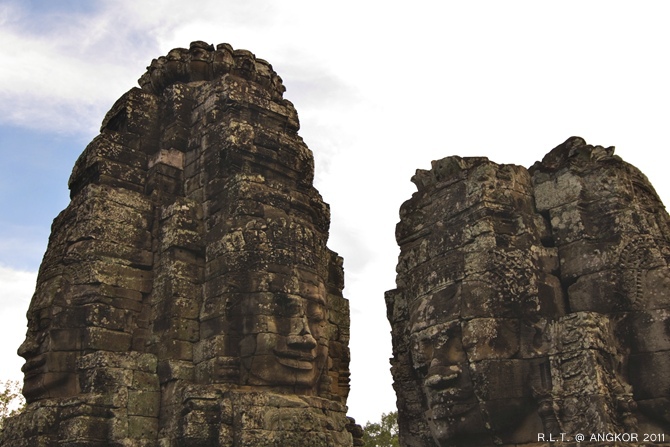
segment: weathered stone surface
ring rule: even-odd
[[[28,315],[28,333],[19,353],[26,359],[24,389],[28,405],[22,415],[8,422],[0,440],[2,446],[247,446],[276,445],[351,446],[356,427],[345,415],[349,384],[349,308],[343,296],[342,258],[327,248],[329,209],[313,186],[313,155],[298,135],[299,121],[293,105],[283,98],[283,82],[268,63],[247,51],[195,42],[187,49],[176,49],[153,61],[137,87],[123,95],[104,118],[100,132],[79,158],[70,177],[71,203],[55,220]]]
[[[649,182],[638,170],[613,155],[614,149],[590,146],[579,138],[571,138],[528,170],[518,166],[496,164],[485,158],[450,157],[434,162],[431,171],[419,170],[412,180],[419,190],[401,206],[396,235],[401,251],[398,262],[397,288],[385,294],[393,342],[392,372],[398,401],[401,446],[545,445],[541,439],[561,439],[561,433],[573,441],[576,434],[619,433],[636,433],[642,445],[644,434],[670,432],[670,361],[668,316],[670,312],[670,218]]]

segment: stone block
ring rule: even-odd
[[[66,442],[81,442],[86,443],[105,440],[107,432],[107,423],[106,418],[84,416],[80,416],[61,422],[60,429],[59,438]]]
[[[590,274],[586,274],[578,277],[575,283],[571,284],[568,288],[568,298],[571,311],[592,311],[604,313],[613,313],[625,310],[629,305],[626,298],[626,294],[621,284],[621,276],[619,272],[615,270],[606,270]]]
[[[126,387],[132,385],[132,379],[133,371],[128,369],[116,368],[96,368],[84,371],[80,379],[82,392],[90,393],[107,394],[115,391],[116,398],[121,394],[120,387]]]
[[[160,410],[160,399],[161,395],[159,391],[130,390],[128,394],[128,414],[132,416],[144,416],[154,418],[158,418]]]
[[[559,255],[562,280],[570,282],[575,280],[580,276],[607,270],[614,266],[618,265],[619,261],[617,252],[619,247],[611,242],[606,241],[586,240],[579,240],[563,246],[559,247]]]
[[[85,349],[94,350],[118,352],[123,352],[128,351],[131,345],[132,336],[129,333],[105,329],[98,327],[89,327],[84,330],[83,345]]]
[[[561,246],[584,239],[588,236],[586,233],[583,220],[583,209],[576,203],[571,203],[551,209],[550,214],[550,223],[554,242],[557,246]]]
[[[182,380],[193,381],[195,372],[193,363],[189,361],[179,360],[173,360],[161,360],[158,365],[158,376],[161,384],[173,380]]]
[[[135,390],[154,391],[159,391],[159,383],[157,375],[155,373],[151,373],[140,371],[133,371],[131,388]]]
[[[582,178],[570,172],[562,172],[555,177],[544,181],[535,183],[534,188],[536,209],[541,212],[547,211],[560,206],[577,202],[584,187]]]
[[[132,439],[156,439],[158,432],[158,419],[153,417],[135,416],[128,416],[128,437]]]
[[[476,318],[462,323],[462,339],[463,347],[467,353],[469,362],[477,362],[482,360],[495,359],[507,359],[517,357],[520,349],[520,331],[518,319],[488,318]]]
[[[635,352],[650,352],[670,350],[670,310],[666,309],[651,309],[647,311],[630,312],[626,315],[625,320],[619,327],[621,337],[631,344],[632,348]]]
[[[670,395],[670,378],[667,373],[670,367],[670,351],[657,351],[655,352],[647,352],[631,355],[628,364],[628,372],[630,376],[630,381],[633,386],[634,396],[636,400],[643,400],[659,398],[665,398],[667,403]]]
[[[530,389],[523,384],[529,383],[531,362],[527,360],[519,359],[499,358],[501,359],[488,359],[471,363],[471,374],[477,390],[476,394],[479,400],[486,401],[504,399],[530,398]]]

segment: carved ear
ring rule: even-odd
[[[317,390],[318,396],[323,397],[328,399],[332,399],[334,394],[336,396],[338,395],[340,378],[342,375],[342,371],[337,371],[337,375],[338,379],[337,389],[334,389],[333,384],[333,379],[330,377],[329,372],[328,364],[332,364],[332,358],[329,354],[327,364],[323,366],[320,375],[319,381],[317,385]],[[347,395],[348,393],[348,385],[347,387]]]
[[[549,358],[545,357],[531,360],[528,375],[529,389],[534,400],[539,403],[551,397],[552,386],[551,369],[551,364]]]

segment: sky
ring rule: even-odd
[[[416,190],[410,180],[416,169],[429,169],[431,161],[452,155],[485,156],[496,162],[529,166],[572,135],[582,136],[590,144],[616,147],[616,154],[646,173],[664,202],[670,200],[670,82],[668,4],[662,1],[450,1],[341,0],[337,2],[306,0],[188,0],[0,0],[0,335],[0,379],[20,380],[23,360],[15,354],[25,335],[25,316],[54,217],[69,204],[67,181],[76,158],[98,132],[102,118],[117,98],[134,86],[152,59],[197,40],[248,50],[271,63],[288,88],[284,96],[295,104],[301,123],[300,134],[315,155],[315,185],[330,206],[332,219],[329,247],[344,257],[346,295],[351,305],[351,388],[348,413],[362,424],[396,408],[389,366],[391,343],[383,295],[395,286],[395,266],[399,251],[393,235],[400,205]]]

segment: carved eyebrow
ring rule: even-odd
[[[324,298],[320,297],[316,298],[309,297],[303,297],[303,299],[310,303],[321,304],[319,305],[327,306],[327,302]]]
[[[430,331],[434,334],[441,333],[452,333],[456,329],[460,329],[460,320],[456,319],[445,322],[442,322],[431,324],[428,322],[420,320],[416,323],[410,328],[410,332],[414,334],[421,332],[426,332]]]

